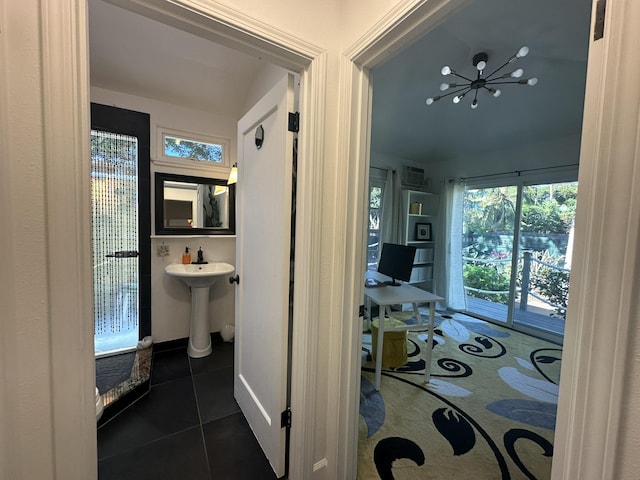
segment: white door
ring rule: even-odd
[[[238,122],[238,163],[236,259],[239,282],[236,292],[236,326],[234,396],[278,478],[285,474],[286,429],[281,426],[281,414],[287,407],[288,343],[293,156],[293,133],[288,131],[288,114],[293,111],[293,75],[287,75]],[[264,139],[258,146],[260,136]]]

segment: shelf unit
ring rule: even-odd
[[[416,247],[416,252],[411,279],[409,283],[424,290],[433,291],[433,282],[435,255],[435,231],[437,227],[439,200],[439,195],[431,193],[413,190],[403,190],[402,194],[403,222],[402,239],[404,244]],[[418,230],[417,226],[425,224],[429,226]],[[419,234],[429,234],[424,239]]]

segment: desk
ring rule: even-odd
[[[374,303],[379,306],[379,315],[375,377],[375,390],[380,390],[382,364],[384,333],[386,331],[415,329],[424,325],[422,317],[417,308],[417,304],[429,304],[428,336],[426,352],[424,377],[425,383],[429,383],[434,329],[435,303],[444,299],[434,294],[407,284],[396,286],[364,287],[368,313],[372,312],[369,304]],[[384,319],[386,315],[390,316],[390,306],[396,304],[411,304],[418,323],[410,325],[395,327],[385,327]],[[382,281],[388,278],[376,272],[367,272],[367,277]]]

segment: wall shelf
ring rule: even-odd
[[[416,254],[410,284],[426,290],[433,291],[433,277],[435,257],[435,229],[437,225],[437,219],[439,204],[439,196],[433,193],[411,190],[403,190],[402,195],[403,221],[402,240],[404,244],[416,247]],[[417,237],[417,224],[429,224],[431,238],[423,239]]]

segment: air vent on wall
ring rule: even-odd
[[[412,187],[422,188],[424,184],[425,176],[424,169],[416,167],[408,166],[404,166],[402,171],[403,173],[402,180],[404,185]]]

